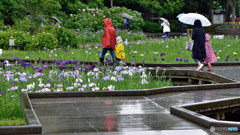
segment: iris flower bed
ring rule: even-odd
[[[8,65],[5,61],[5,66],[8,66],[8,68],[0,70],[0,79],[1,83],[0,88],[0,104],[1,108],[0,113],[0,121],[19,120],[24,122],[19,101],[19,92],[52,92],[75,91],[83,92],[86,91],[104,91],[125,90],[129,90],[144,89],[167,86],[172,86],[171,80],[166,80],[162,77],[155,76],[154,78],[148,73],[147,73],[145,68],[141,67],[136,67],[118,66],[114,68],[106,66],[86,65],[82,65],[73,60],[71,61],[66,60],[64,66],[71,63],[74,68],[73,70],[67,69],[66,67],[58,68],[58,66],[54,66],[50,67],[47,65],[31,65],[30,63],[26,63],[22,61],[15,65]]]

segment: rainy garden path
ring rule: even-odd
[[[202,130],[209,134],[213,134],[207,129],[191,122],[173,115],[171,115],[169,111],[171,106],[189,103],[199,102],[224,98],[227,97],[233,97],[240,96],[240,88],[236,88],[234,89],[225,89],[197,91],[179,92],[161,94],[146,96],[129,96],[107,97],[92,97],[58,98],[31,98],[33,108],[37,115],[43,128],[43,135],[53,135],[57,134],[68,135],[84,134],[95,135],[101,134],[106,135],[136,134],[140,135],[163,135],[173,133],[179,133],[182,131],[194,132],[194,135],[202,134]],[[213,67],[213,72],[235,80],[240,81],[240,66],[220,66],[216,67]],[[188,69],[192,70],[196,67],[171,67],[168,69]]]

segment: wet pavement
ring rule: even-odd
[[[202,135],[206,134],[213,135],[217,133],[213,133],[208,129],[179,117],[170,114],[170,106],[206,101],[230,97],[235,97],[240,96],[240,88],[236,88],[234,89],[206,90],[202,91],[196,91],[180,92],[168,93],[146,96],[132,96],[110,97],[83,97],[61,98],[31,98],[32,105],[43,127],[43,135],[53,135],[57,134],[64,135],[75,135],[79,134],[94,135],[123,135],[127,134],[134,135]],[[213,67],[213,72],[214,72],[232,79],[240,81],[240,66],[227,67]],[[192,70],[196,67],[170,67],[176,69],[188,69]]]

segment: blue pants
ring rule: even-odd
[[[167,37],[165,38],[169,38],[169,32],[165,32],[164,35]]]
[[[203,60],[201,59],[197,59],[193,58],[193,59],[196,63],[201,62],[199,63],[203,63]]]
[[[108,50],[109,50],[113,60],[114,63],[116,59],[114,50],[116,49],[107,48],[103,48],[102,51],[100,58],[104,59],[105,56]]]

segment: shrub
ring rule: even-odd
[[[142,26],[142,30],[146,32],[160,32],[161,30],[160,26],[161,28],[161,24],[157,22],[144,21],[144,25]]]
[[[10,48],[9,43],[9,39],[15,39],[15,47],[13,48],[23,50],[27,48],[25,47],[29,45],[27,44],[32,44],[32,40],[30,34],[22,31],[9,30],[11,31],[0,31],[0,47],[4,49],[8,49]]]
[[[61,47],[66,48],[68,47],[77,48],[79,43],[79,38],[77,37],[77,33],[75,31],[71,30],[68,29],[63,27],[59,28],[58,29],[56,25],[55,29],[56,27],[56,37],[58,41],[58,46]]]
[[[49,49],[52,49],[57,47],[58,40],[55,38],[53,34],[49,33],[42,32],[44,33],[38,33],[34,38],[34,44],[33,44],[30,46],[28,46],[28,49],[34,49],[39,48],[39,50],[43,49],[45,47]]]

